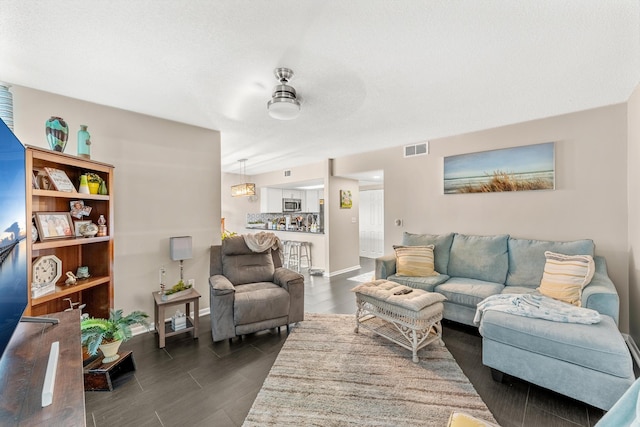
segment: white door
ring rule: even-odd
[[[375,258],[384,255],[384,190],[368,190],[366,191],[360,191],[359,195],[360,239],[360,257]]]

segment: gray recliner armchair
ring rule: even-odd
[[[304,277],[300,274],[283,267],[279,251],[270,249],[260,253],[253,252],[247,245],[242,236],[235,236],[224,239],[221,245],[211,246],[210,261],[210,312],[213,342],[215,342],[263,330],[284,326],[304,320]]]

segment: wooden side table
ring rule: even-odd
[[[162,295],[157,292],[153,292],[154,302],[154,324],[159,340],[159,348],[164,348],[166,337],[192,331],[194,340],[198,338],[199,312],[199,298],[202,296],[192,287],[189,292],[168,301],[162,301]],[[187,327],[176,331],[171,328],[171,321],[166,321],[165,310],[168,307],[185,303],[185,314],[187,317]],[[191,311],[189,306],[193,303],[194,309],[194,314],[192,318],[190,315]]]

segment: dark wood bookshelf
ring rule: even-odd
[[[39,323],[20,323],[6,349],[0,362],[0,426],[86,426],[82,352],[80,341],[80,312],[76,310],[70,312],[53,313],[46,316],[59,319],[59,324]],[[55,341],[59,341],[59,355],[55,381],[53,401],[51,405],[45,407],[41,406],[42,389],[44,382],[51,345]]]

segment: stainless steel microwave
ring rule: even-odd
[[[295,199],[283,198],[282,204],[282,208],[283,212],[300,212],[301,210],[301,199]]]

